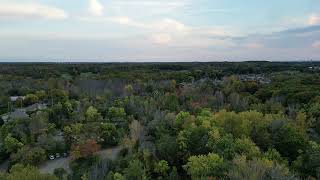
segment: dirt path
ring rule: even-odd
[[[71,158],[69,157],[65,158],[61,158],[53,160],[48,161],[39,167],[39,169],[41,173],[46,173],[53,174],[55,168],[62,168],[66,170],[69,173],[71,173],[71,169],[69,167],[69,163],[71,162]],[[100,151],[95,154],[99,155],[102,159],[107,158],[112,160],[116,159],[117,156],[122,148],[120,147],[113,147],[115,148],[110,148],[103,150]]]

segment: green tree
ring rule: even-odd
[[[80,123],[75,123],[77,124],[72,124],[69,126],[65,126],[63,130],[64,132],[66,143],[70,145],[75,142],[76,142],[80,139],[79,135],[80,136],[84,125]]]
[[[36,91],[35,94],[39,99],[40,100],[44,100],[46,96],[46,92],[43,90],[39,90],[41,91]]]
[[[86,118],[86,120],[91,122],[100,120],[101,119],[101,115],[98,111],[97,109],[92,106],[90,106],[87,110],[85,114]]]
[[[227,133],[231,133],[234,137],[239,138],[243,136],[249,136],[251,131],[252,126],[251,125],[251,119],[253,119],[253,118],[249,116],[252,115],[256,116],[256,114],[251,113],[247,112],[236,114],[238,113],[232,112],[228,112],[224,110],[215,114],[213,118],[213,123],[218,125],[220,127]]]
[[[191,177],[193,179],[206,179],[210,177],[215,178],[223,177],[226,170],[226,164],[223,159],[219,155],[212,153],[210,153],[207,155],[192,156],[188,159],[188,163],[185,165],[183,167]]]
[[[228,177],[232,180],[237,180],[242,179],[251,180],[264,179],[266,173],[268,168],[270,168],[272,166],[272,162],[267,160],[256,159],[251,161],[247,161],[245,156],[237,156],[233,161],[233,168],[230,169],[228,173]]]
[[[111,107],[108,109],[108,116],[110,119],[115,118],[125,118],[126,114],[125,110],[123,109],[125,108]]]
[[[4,141],[4,145],[5,147],[7,152],[9,153],[13,153],[19,150],[23,145],[23,143],[22,143],[18,140],[16,138],[12,137],[13,136],[9,133],[6,137]]]
[[[178,156],[179,147],[176,142],[176,138],[173,136],[168,135],[170,134],[163,134],[157,141],[156,139],[156,144],[157,154],[160,159],[163,159],[167,161],[171,164],[173,164],[179,161],[179,157],[181,156]]]
[[[182,111],[177,114],[175,123],[180,127],[191,119],[191,116],[189,112],[186,112]]]
[[[237,156],[233,161],[233,167],[229,169],[228,174],[228,178],[232,180],[238,180],[242,179],[251,180],[264,179],[268,180],[277,179],[295,179],[293,175],[289,172],[288,168],[275,162],[265,159],[263,159],[255,158],[251,160],[247,160],[245,156]]]
[[[307,123],[307,116],[305,112],[298,112],[298,113],[295,120],[295,124],[301,133],[302,132],[304,134],[305,134],[308,127],[306,126],[308,126]]]
[[[36,112],[31,118],[29,124],[29,128],[32,135],[35,136],[48,132],[49,128],[49,116],[47,112]]]
[[[320,144],[319,144],[315,142],[309,142],[309,146],[306,148],[306,152],[301,155],[294,161],[293,166],[303,177],[306,177],[311,176],[315,178],[320,178]]]
[[[156,163],[155,163],[154,167],[154,171],[160,175],[162,176],[166,176],[168,171],[170,168],[167,161],[163,160],[160,161]]]
[[[286,124],[282,126],[277,130],[274,133],[273,143],[276,150],[278,150],[282,156],[289,158],[290,162],[294,161],[300,154],[301,153],[306,149],[307,145],[306,137],[299,130],[293,126],[289,124]]]
[[[27,105],[29,105],[37,103],[39,100],[38,96],[37,96],[34,94],[27,94],[24,100],[24,104]]]
[[[145,176],[145,170],[144,170],[142,162],[136,159],[134,160],[129,162],[128,168],[124,169],[124,174],[126,178],[127,179],[132,180],[130,179],[135,180],[142,180]]]
[[[19,149],[17,153],[11,155],[11,158],[14,163],[18,163],[28,165],[26,164],[33,165],[38,165],[46,160],[46,154],[45,150],[39,147],[33,147],[25,146],[20,149]]]
[[[113,179],[116,180],[125,180],[125,177],[121,174],[117,172],[113,174]]]
[[[67,171],[65,169],[61,168],[56,168],[58,169],[54,169],[54,175],[60,180],[67,180]]]
[[[100,136],[103,140],[103,144],[106,145],[115,145],[117,144],[119,140],[118,136],[118,132],[115,125],[110,123],[101,123],[100,126]]]
[[[235,144],[235,152],[236,150],[237,154],[244,155],[249,159],[252,159],[260,156],[261,154],[259,149],[255,144],[255,143],[250,140],[252,139],[246,138],[242,138],[240,139],[236,139]]]
[[[191,127],[184,130],[180,131],[177,138],[177,142],[182,153],[186,156],[200,154],[207,154],[209,151],[207,144],[209,136],[208,135],[208,129],[205,128],[200,126],[194,126],[196,127]]]
[[[52,175],[46,174],[41,174],[37,168],[32,166],[26,165],[28,166],[24,166],[20,164],[16,164],[10,169],[10,173],[6,174],[4,180],[58,180],[58,178]]]
[[[225,135],[221,137],[221,136],[217,134],[213,134],[213,132],[211,132],[209,142],[208,140],[208,145],[210,149],[226,159],[230,160],[234,158],[235,154],[236,154],[235,141],[232,135],[230,134]]]

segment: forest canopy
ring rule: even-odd
[[[320,179],[320,63],[312,62],[283,62],[195,63],[152,63],[60,64],[9,63],[0,65],[0,156],[1,168],[0,179],[31,179],[88,179],[92,180],[109,179],[113,180],[174,179]],[[66,167],[57,166],[50,172],[46,170],[48,164],[65,159],[69,162]]]

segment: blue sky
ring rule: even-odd
[[[320,0],[247,0],[243,1],[231,0],[0,0],[0,60],[5,61],[155,61],[212,61],[271,60],[278,61],[320,59]]]

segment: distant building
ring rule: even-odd
[[[320,66],[312,66],[308,67],[309,69],[310,70],[320,70]]]
[[[1,116],[1,119],[5,122],[7,122],[9,119],[9,115],[7,114],[5,114]]]
[[[25,96],[11,96],[10,98],[11,102],[15,102],[19,99],[20,99],[24,100],[25,98]]]
[[[19,119],[28,118],[29,116],[26,112],[26,110],[24,109],[16,109],[15,111],[10,114],[10,118],[13,119]]]
[[[16,109],[16,110],[10,113],[5,114],[1,116],[1,117],[4,122],[7,122],[12,119],[24,119],[29,117],[29,115],[27,114],[25,109]]]
[[[34,112],[38,110],[43,110],[47,108],[47,104],[37,103],[32,105],[31,105],[25,108],[26,112]]]
[[[265,84],[270,84],[272,82],[270,78],[263,76],[265,75],[257,74],[247,74],[243,75],[239,75],[238,77],[240,81],[244,81],[244,82],[249,81],[260,82],[258,83]]]
[[[47,108],[47,104],[36,103],[36,104],[31,105],[25,108],[23,108],[15,109],[15,111],[2,115],[1,116],[1,117],[4,122],[7,122],[13,119],[22,119],[27,118],[29,117],[28,113],[31,113],[39,110],[43,110]]]

